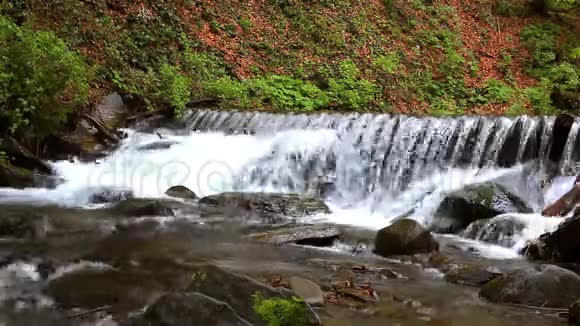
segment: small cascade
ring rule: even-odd
[[[258,112],[226,112],[203,110],[194,112],[188,119],[190,129],[201,131],[219,131],[229,133],[246,133],[266,135],[286,130],[328,130],[334,132],[335,138],[327,147],[310,156],[303,153],[283,153],[289,160],[290,168],[309,178],[319,175],[343,180],[349,185],[370,192],[380,188],[384,190],[404,190],[413,181],[442,170],[453,168],[507,168],[531,161],[543,163],[549,160],[553,151],[559,151],[560,162],[554,162],[560,169],[555,173],[572,174],[577,173],[576,162],[580,162],[580,151],[575,150],[580,144],[579,125],[577,120],[572,124],[566,144],[562,150],[553,147],[552,136],[555,117],[533,117],[523,116],[515,118],[478,116],[447,117],[443,118],[398,115],[346,114],[321,113],[311,114],[281,114]],[[266,158],[252,168],[253,182],[266,186],[269,178],[260,175],[259,170],[273,160]],[[312,180],[305,180],[299,185],[290,185],[290,190],[300,190]],[[264,175],[269,175],[271,171],[263,168]]]

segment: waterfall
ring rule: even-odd
[[[577,163],[580,159],[580,136],[578,120],[573,118],[569,131],[561,132],[564,138],[557,143],[552,134],[558,119],[551,117],[491,117],[485,116],[437,117],[417,117],[401,115],[350,113],[279,114],[273,113],[199,110],[186,117],[179,129],[160,129],[151,134],[127,129],[128,136],[114,152],[98,162],[52,162],[53,167],[65,181],[55,189],[0,189],[0,201],[46,202],[72,206],[87,206],[91,195],[105,188],[129,189],[138,197],[165,197],[164,190],[175,185],[185,185],[201,196],[227,191],[310,192],[324,183],[332,186],[325,199],[333,211],[332,215],[312,218],[337,223],[379,228],[410,208],[415,208],[415,218],[426,224],[447,192],[460,189],[466,185],[491,180],[505,180],[519,195],[528,199],[536,211],[540,211],[544,203],[569,188],[570,178],[559,178],[546,192],[540,189],[545,167],[552,168],[552,174],[568,175],[577,173]],[[529,219],[539,232],[546,229],[537,223],[539,219]]]

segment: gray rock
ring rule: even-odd
[[[104,124],[108,129],[114,130],[118,127],[120,127],[122,121],[128,110],[122,98],[118,93],[114,92],[109,95],[103,99],[101,103],[97,106],[94,112],[94,116]]]
[[[274,288],[243,275],[232,273],[211,265],[207,265],[199,268],[193,275],[193,281],[187,289],[187,291],[202,293],[215,299],[225,302],[231,306],[241,317],[255,325],[266,325],[264,321],[254,312],[252,297],[259,292],[265,298],[291,298],[296,296],[296,293],[286,289],[280,288]],[[304,303],[309,315],[309,319],[312,324],[316,325],[320,324],[319,318],[310,308],[308,304]]]
[[[173,203],[169,201],[148,199],[127,199],[129,200],[121,201],[109,209],[109,212],[117,216],[126,217],[134,217],[157,216],[174,216],[174,207]]]
[[[166,195],[177,198],[188,199],[196,199],[198,198],[196,194],[188,188],[184,186],[171,186],[165,193]]]
[[[480,296],[494,302],[521,304],[533,306],[539,306],[551,308],[568,308],[570,304],[577,300],[580,293],[580,276],[571,271],[552,265],[540,265],[516,270],[487,283],[480,291]]]
[[[482,219],[489,219],[501,214],[512,213],[532,213],[532,210],[517,196],[506,190],[503,186],[493,183],[485,183],[468,186],[462,190],[451,193],[446,196],[436,211],[434,220],[429,229],[439,233],[456,233],[464,229],[473,222]]]
[[[284,228],[278,229],[268,232],[257,234],[251,236],[254,240],[264,241],[275,244],[284,244],[293,243],[301,245],[322,246],[330,246],[340,237],[341,233],[339,229],[333,226],[321,225],[309,225],[305,226],[301,226]]]
[[[213,299],[203,294],[197,293],[172,293],[162,297],[149,307],[138,324],[144,326],[229,326],[252,326],[249,322],[241,318],[227,303]]]
[[[315,306],[319,306],[324,305],[325,301],[324,294],[319,285],[309,280],[303,278],[297,277],[291,277],[289,280],[290,289],[303,298],[305,302],[311,305]]]
[[[249,212],[261,218],[292,217],[301,217],[314,214],[323,213],[329,213],[330,211],[326,204],[320,198],[295,194],[263,193],[242,193],[230,192],[205,197],[200,199],[200,204],[212,207],[225,213],[232,212],[237,215],[242,211]]]
[[[20,169],[8,164],[0,164],[0,187],[25,188],[34,187],[36,183],[34,175],[30,170]]]
[[[570,305],[568,312],[568,318],[570,323],[574,325],[580,325],[580,300],[576,301]]]
[[[514,238],[517,235],[525,228],[525,224],[516,216],[508,214],[495,217],[491,219],[484,219],[476,221],[469,225],[461,234],[462,237],[497,244],[506,247],[512,247],[516,242]]]
[[[386,227],[378,231],[375,240],[375,245],[374,252],[385,257],[396,255],[411,255],[419,253],[427,253],[439,250],[439,245],[429,232],[416,221],[409,219],[401,219]]]

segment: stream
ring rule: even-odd
[[[0,188],[0,206],[21,205],[33,207],[59,206],[69,210],[96,211],[109,204],[94,203],[93,196],[107,190],[132,192],[135,197],[168,199],[165,190],[174,185],[184,185],[201,197],[230,191],[254,192],[311,193],[322,183],[332,185],[324,198],[332,213],[304,217],[301,222],[330,224],[374,232],[390,224],[394,219],[411,210],[409,217],[428,227],[432,222],[434,213],[446,194],[469,185],[490,181],[499,182],[524,199],[535,213],[517,215],[517,219],[525,225],[509,247],[453,235],[438,235],[439,242],[450,245],[442,252],[466,261],[476,261],[502,268],[531,264],[518,254],[528,241],[556,228],[563,219],[542,217],[539,212],[570,189],[580,153],[575,151],[578,138],[578,120],[573,126],[557,169],[559,176],[543,189],[539,186],[543,181],[543,168],[551,148],[550,130],[555,119],[520,117],[514,119],[482,117],[436,118],[363,114],[340,115],[336,114],[289,115],[243,112],[221,112],[200,110],[171,126],[153,130],[140,128],[128,129],[121,145],[106,157],[94,162],[60,161],[50,163],[63,182],[53,189],[18,189]],[[428,319],[402,313],[394,317],[382,311],[373,319],[327,308],[328,320],[351,321],[346,325],[383,325],[385,320],[394,320],[403,325],[508,325],[523,324],[534,325],[559,324],[563,321],[530,312],[483,303],[474,290],[444,283],[436,271],[416,271],[408,262],[385,260],[374,255],[368,250],[354,256],[348,244],[339,242],[325,250],[301,247],[273,248],[243,242],[235,226],[217,230],[209,222],[199,223],[199,216],[194,212],[171,218],[152,219],[165,224],[168,234],[159,235],[159,248],[142,249],[167,255],[187,244],[190,255],[207,258],[229,268],[260,276],[265,271],[283,273],[297,270],[316,279],[328,277],[323,266],[330,264],[386,264],[415,280],[412,284],[375,284],[378,290],[416,299],[438,312]],[[28,261],[16,260],[0,268],[0,287],[6,290],[0,297],[0,302],[8,303],[0,313],[0,325],[49,325],[53,319],[55,324],[116,325],[108,313],[92,321],[63,321],[62,316],[52,310],[54,299],[40,294],[43,283],[34,249],[25,248]],[[56,257],[63,263],[47,277],[54,279],[73,268],[106,268],[114,259],[85,259],[101,245],[104,236],[75,236],[65,240],[54,240],[37,257]],[[0,259],[28,245],[0,240]],[[108,253],[112,258],[128,247],[140,245],[138,241],[128,237]],[[141,219],[138,232],[149,232]],[[103,221],[97,228],[108,228]],[[205,225],[202,231],[193,225]]]

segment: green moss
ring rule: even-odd
[[[287,299],[279,298],[264,298],[261,293],[257,292],[252,297],[254,310],[259,317],[266,322],[268,326],[304,326],[308,325],[309,317],[308,311],[303,300],[295,297]]]

